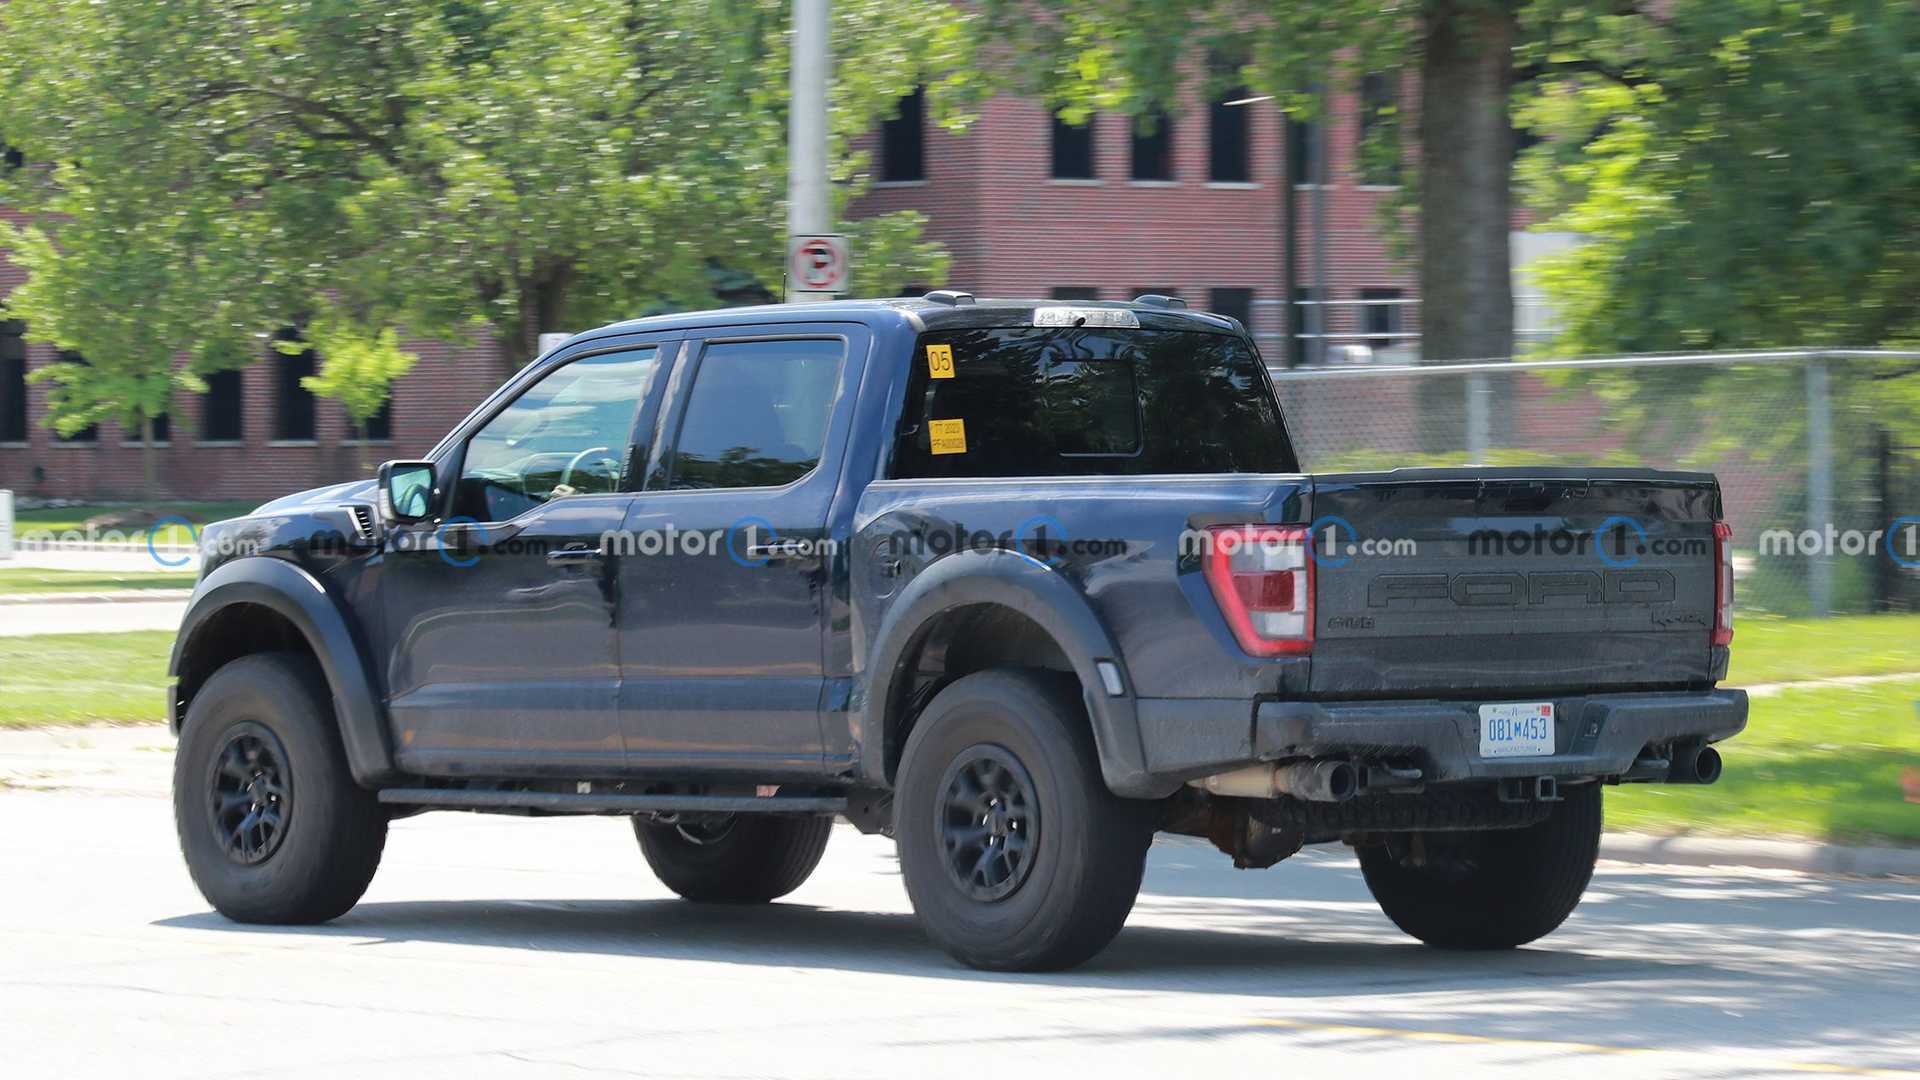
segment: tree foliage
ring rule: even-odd
[[[1584,72],[1541,89],[1521,107],[1524,119],[1549,136],[1522,165],[1529,191],[1539,204],[1558,213],[1549,226],[1581,233],[1588,242],[1547,268],[1542,280],[1569,321],[1562,349],[1596,352],[1834,345],[1865,346],[1920,341],[1920,104],[1920,7],[1892,0],[1848,0],[1813,5],[1795,0],[1702,0],[1671,5],[1670,15],[1621,44],[1633,54],[1631,79]]]
[[[15,171],[0,198],[34,212],[34,224],[7,239],[35,277],[7,305],[34,335],[86,353],[96,369],[138,371],[134,387],[85,392],[85,410],[62,408],[63,424],[82,424],[91,411],[163,409],[168,388],[194,388],[166,359],[185,351],[200,371],[265,355],[264,335],[327,312],[342,342],[376,343],[390,330],[454,338],[481,327],[498,345],[508,370],[531,357],[538,332],[582,327],[652,309],[711,304],[716,269],[747,273],[777,295],[783,268],[787,8],[777,0],[400,0],[372,6],[349,0],[114,0],[13,0],[0,6],[0,132],[39,166]],[[836,2],[835,167],[847,199],[859,170],[846,142],[929,72],[963,71],[966,45],[959,16],[941,0]],[[855,287],[878,291],[944,274],[944,255],[921,239],[918,216],[894,215],[857,223]]]

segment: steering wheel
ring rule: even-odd
[[[610,448],[606,446],[597,446],[580,451],[571,458],[563,470],[557,487],[571,487],[571,481],[574,470],[587,458],[594,453],[610,454]]]

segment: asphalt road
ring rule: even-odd
[[[0,790],[0,1073],[9,1077],[170,1076],[789,1076],[834,1078],[1200,1076],[1650,1075],[1707,1076],[1920,1069],[1920,883],[1604,865],[1583,906],[1564,930],[1533,949],[1494,955],[1437,954],[1405,939],[1377,912],[1345,853],[1309,854],[1266,872],[1239,872],[1197,841],[1156,844],[1145,892],[1116,946],[1079,972],[1033,976],[984,975],[959,968],[927,945],[912,922],[887,842],[839,829],[816,876],[786,902],[766,908],[704,908],[673,899],[649,876],[621,819],[527,820],[438,813],[395,823],[382,872],[360,907],[330,927],[244,928],[210,913],[182,870],[159,780],[167,764],[162,740],[120,740],[91,775],[67,757],[14,758],[15,781],[74,782],[78,790]]]

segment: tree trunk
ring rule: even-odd
[[[1517,24],[1509,0],[1429,0],[1426,9],[1419,129],[1423,170],[1420,196],[1421,310],[1422,360],[1427,363],[1508,358],[1514,353],[1510,247],[1513,141],[1509,105]],[[1464,378],[1423,379],[1422,444],[1430,452],[1464,448]]]
[[[370,464],[368,438],[368,428],[365,421],[354,419],[352,422],[353,434],[356,445],[360,473],[362,478],[371,474],[372,468]]]
[[[155,441],[155,425],[153,417],[142,415],[141,420],[142,501],[143,505],[151,508],[155,503],[157,488],[157,469]]]

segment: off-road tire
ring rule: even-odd
[[[202,894],[221,914],[242,923],[311,924],[334,919],[351,909],[371,882],[383,852],[389,818],[372,792],[357,785],[349,770],[325,679],[311,658],[292,652],[246,655],[217,670],[192,697],[176,751],[173,796],[177,832],[189,873]],[[223,759],[243,738],[270,749],[280,790],[278,837],[255,862],[229,852],[216,808]]]
[[[677,894],[691,901],[719,903],[766,903],[792,892],[805,882],[820,862],[831,832],[833,818],[825,815],[742,814],[726,819],[724,831],[701,841],[702,831],[636,816],[632,822],[643,856],[659,880]]]
[[[1025,971],[1058,970],[1081,964],[1104,948],[1119,932],[1137,896],[1154,827],[1156,804],[1115,797],[1106,787],[1076,681],[1047,671],[997,670],[970,674],[945,687],[930,703],[910,733],[900,765],[895,802],[895,831],[904,883],[928,937],[964,964],[981,969]],[[948,843],[965,824],[966,810],[948,792],[971,789],[958,771],[988,759],[1030,785],[1033,819],[1017,882],[1010,871],[998,884],[980,884],[960,869]],[[998,889],[1006,893],[987,900],[980,894]]]
[[[1361,847],[1358,856],[1365,881],[1384,913],[1405,933],[1440,948],[1480,950],[1507,949],[1526,944],[1555,931],[1574,910],[1591,877],[1597,859],[1602,821],[1601,784],[1588,783],[1563,787],[1564,798],[1546,820],[1527,828],[1467,832],[1418,834],[1418,850],[1424,850],[1425,864],[1416,864],[1414,836],[1401,833],[1383,844]]]

